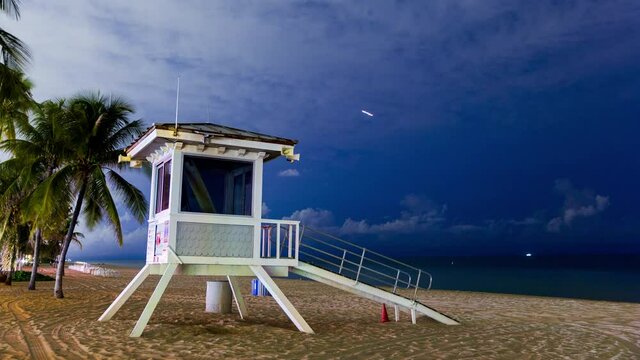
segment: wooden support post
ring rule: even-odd
[[[140,337],[152,315],[157,305],[179,264],[177,263],[169,263],[150,298],[142,313],[130,335],[130,337]]]
[[[137,289],[144,281],[148,276],[150,272],[150,264],[146,264],[136,275],[125,288],[117,297],[114,301],[106,310],[98,320],[99,321],[107,321],[111,319]]]
[[[270,293],[285,313],[298,329],[299,331],[312,334],[314,333],[312,329],[289,301],[263,267],[258,265],[250,265],[250,267],[253,272]]]
[[[412,324],[414,324],[415,325],[417,321],[416,316],[416,311],[413,307],[411,310],[410,308],[411,318]]]
[[[394,314],[395,322],[398,322],[400,317],[399,306],[394,304]]]
[[[232,293],[238,309],[241,319],[245,319],[248,315],[247,309],[242,295],[240,291],[240,287],[238,282],[237,277],[228,275],[227,278],[231,288]]]

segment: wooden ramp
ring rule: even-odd
[[[459,322],[419,302],[371,285],[366,284],[307,263],[300,261],[299,266],[290,268],[290,272],[351,293],[382,303],[389,303],[406,310],[411,313],[412,321],[415,325],[416,319],[416,312],[427,316],[441,323],[448,325],[459,325]],[[398,316],[396,311],[396,321]]]

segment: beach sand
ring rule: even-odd
[[[298,332],[272,298],[245,296],[249,312],[248,320],[240,320],[235,308],[229,316],[204,313],[205,281],[211,277],[174,277],[141,339],[128,337],[159,277],[151,276],[110,321],[98,323],[97,319],[135,274],[133,269],[119,269],[122,274],[120,278],[102,278],[67,270],[64,285],[65,299],[57,300],[52,297],[53,282],[39,282],[37,291],[26,291],[27,283],[15,283],[11,287],[0,285],[0,359],[43,358],[81,359],[86,358],[258,358],[323,359],[327,358],[360,359],[432,359],[439,358],[462,359],[636,359],[640,358],[640,304],[452,291],[431,291],[420,295],[424,302],[462,322],[461,326],[445,326],[420,315],[416,326],[411,324],[408,314],[402,313],[400,322],[380,323],[380,304],[307,280],[277,280],[278,284],[317,334],[310,335]],[[250,278],[244,278],[242,283],[244,295],[250,292]],[[393,310],[389,307],[389,316],[393,320]]]

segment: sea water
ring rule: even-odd
[[[531,295],[630,302],[640,302],[640,255],[576,255],[540,256],[533,254],[529,256],[491,256],[457,257],[450,256],[398,258],[402,261],[422,269],[432,274],[433,278],[432,289],[472,291]],[[136,268],[141,268],[145,263],[145,259],[87,259],[83,261],[95,264],[108,264]]]
[[[430,272],[434,278],[432,288],[437,289],[475,291],[560,297],[631,302],[640,302],[640,255],[620,255],[538,256],[534,254],[530,256],[432,257],[416,257],[402,259],[406,262]]]

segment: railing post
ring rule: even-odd
[[[397,289],[397,285],[399,280],[400,273],[400,269],[398,269],[397,272],[397,274],[394,285],[393,292],[395,294]]]
[[[302,232],[300,232],[300,223],[296,224],[295,237],[295,259],[298,260],[299,260],[299,248],[302,237],[304,233],[304,227],[302,228]]]
[[[261,226],[261,240],[260,238],[261,246],[261,257],[264,258],[266,254],[265,252],[266,240],[266,230],[264,226]]]
[[[359,277],[363,263],[364,257],[366,251],[366,247],[365,249],[364,247],[362,253],[361,258],[358,269],[355,281],[358,282]]]
[[[417,292],[419,287],[419,283],[421,275],[421,269],[419,269],[418,274],[416,281],[416,284],[414,294],[414,302],[417,298]]]
[[[294,225],[290,224],[288,226],[288,254],[287,252],[288,258],[291,258],[292,256],[292,249],[293,231],[293,226]]]
[[[340,265],[339,269],[338,274],[341,274],[342,268],[343,270],[343,265],[345,260],[346,254],[346,250],[347,249],[343,250],[343,254]]]
[[[271,237],[272,229],[271,225],[268,225],[267,232],[268,236],[267,234],[267,258],[269,258],[272,256],[271,253]]]
[[[276,259],[279,259],[280,257],[280,238],[281,232],[279,224],[276,224]]]

